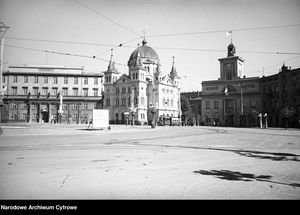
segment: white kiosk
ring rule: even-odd
[[[102,129],[106,128],[110,129],[109,122],[109,110],[99,109],[93,109],[92,116],[92,129]]]

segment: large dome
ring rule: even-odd
[[[149,62],[149,60],[155,63],[157,63],[159,62],[159,58],[158,55],[154,49],[148,46],[146,41],[145,39],[142,41],[143,45],[138,47],[134,50],[130,56],[128,63],[129,66],[133,64],[137,60],[138,56],[139,55],[141,59],[147,59]]]

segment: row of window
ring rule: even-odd
[[[119,98],[115,99],[115,106],[120,106],[125,107],[126,105],[126,101],[127,99],[127,103],[129,107],[131,104],[131,98],[127,98],[129,99],[124,98],[118,99]],[[172,107],[174,106],[174,101],[172,101],[174,100],[164,99],[162,100],[163,106],[167,106]],[[145,104],[145,98],[143,97],[141,97],[141,105],[144,106]],[[138,97],[135,97],[134,100],[134,105],[137,105],[138,103]],[[106,106],[110,106],[111,105],[110,103],[110,99],[106,99]]]
[[[49,78],[48,76],[44,76],[40,78],[44,79],[43,80],[43,83],[46,84],[50,83],[49,82]],[[64,84],[69,84],[70,77],[64,77],[63,80]],[[22,76],[23,78],[23,83],[28,83],[29,81],[29,77],[27,76]],[[34,83],[39,83],[39,77],[41,76],[33,76]],[[53,78],[53,84],[58,84],[58,77],[56,76],[55,76],[51,78]],[[13,83],[17,83],[18,81],[18,77],[20,76],[14,75],[13,76]],[[78,84],[78,77],[72,77],[73,79],[73,84]],[[95,77],[94,80],[94,85],[98,85],[99,83],[99,78]],[[84,81],[83,84],[87,85],[88,83],[88,77],[84,77]],[[5,76],[3,76],[3,82],[5,82]],[[102,83],[102,78],[100,78],[100,82]]]
[[[52,87],[51,92],[49,91],[48,87],[43,87],[40,93],[39,88],[40,87],[33,87],[32,90],[32,95],[38,95],[39,93],[42,95],[48,95],[49,92],[51,95],[57,95],[58,93],[58,88],[53,88]],[[69,96],[78,96],[79,94],[79,89],[77,88],[73,88],[72,94]],[[28,87],[22,87],[22,95],[28,95],[29,91],[28,92]],[[64,96],[68,96],[69,89],[67,88],[62,88],[62,92]],[[11,94],[13,95],[17,95],[17,87],[12,87],[11,90]],[[83,96],[88,96],[88,88],[83,88]],[[93,88],[93,96],[98,96],[98,88]]]
[[[73,119],[71,120],[77,121],[78,119],[78,114],[74,113],[75,114],[69,114],[69,116]],[[11,113],[9,117],[11,119],[18,119],[18,118],[17,114],[13,113]],[[26,120],[27,120],[27,115],[28,117],[27,113],[22,113],[21,118],[21,119]],[[37,120],[38,118],[38,114],[34,113],[33,115],[32,113],[32,118],[33,120]],[[68,115],[67,114],[63,114],[62,117],[63,120],[67,120]],[[56,119],[56,114],[53,114],[52,117],[52,119]]]
[[[250,99],[250,106],[251,108],[255,108],[256,107],[256,103],[255,99]],[[233,108],[233,102],[234,101],[230,100],[225,104],[227,104],[227,108]],[[219,107],[219,101],[215,100],[214,102],[213,100],[214,108],[214,109],[218,109]],[[206,109],[210,109],[211,107],[211,101],[206,101]],[[243,100],[243,106],[245,106],[245,100]]]
[[[214,109],[218,109],[219,107],[219,101],[213,101],[214,105]],[[206,109],[210,109],[210,101],[206,101]]]
[[[169,90],[169,89],[162,88],[162,93],[170,94],[168,93],[173,94],[173,90]]]
[[[163,106],[169,106],[173,107],[174,105],[174,101],[172,100],[167,99],[163,99],[162,102]]]
[[[105,76],[105,81],[106,83],[110,83],[111,82],[111,76]],[[117,77],[115,76],[112,77],[113,78],[112,82],[115,82],[117,79]]]
[[[121,99],[115,99],[115,106],[117,106],[126,107],[126,102],[127,104],[127,106],[131,106],[132,102],[131,98],[125,99],[127,98],[123,98]],[[106,99],[105,101],[105,105],[107,106],[111,106],[110,99]],[[134,97],[134,105],[137,105],[139,101],[138,98],[139,97]],[[141,97],[141,105],[145,105],[145,98],[143,97]],[[127,103],[126,101],[127,99]]]
[[[75,103],[76,104],[69,104],[63,103],[63,109],[66,110],[67,110],[69,106],[69,109],[74,110],[78,110],[79,108],[79,104]],[[10,109],[16,109],[18,108],[18,104],[16,103],[10,103]],[[21,103],[19,104],[21,109],[26,109],[28,108],[28,104],[24,103]],[[87,110],[88,109],[88,105],[87,103],[83,103],[82,108],[83,110]],[[43,109],[47,109],[47,106],[49,106],[45,104],[41,104],[40,108]],[[32,109],[38,109],[38,104],[32,104]],[[94,110],[96,107],[96,103],[94,103]]]

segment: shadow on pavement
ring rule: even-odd
[[[273,176],[265,175],[255,176],[254,174],[244,173],[231,171],[229,170],[213,170],[209,171],[203,170],[197,170],[199,171],[194,171],[194,173],[198,173],[204,175],[212,175],[218,178],[228,180],[233,180],[248,181],[252,181],[256,179],[269,179]]]
[[[288,153],[271,153],[267,152],[249,151],[242,151],[240,152],[235,152],[238,154],[242,156],[253,157],[253,158],[264,159],[269,159],[275,161],[300,161],[297,157],[298,157],[297,155]]]
[[[196,149],[209,150],[222,151],[233,152],[238,154],[242,156],[245,156],[260,159],[269,159],[275,161],[300,161],[300,155],[293,154],[289,153],[280,153],[272,152],[252,151],[249,150],[231,149],[216,148],[208,147],[186,146],[178,145],[174,145],[154,144],[142,144],[139,142],[126,142],[126,144],[134,145],[147,146],[157,146],[169,148],[183,148]]]
[[[273,183],[295,187],[300,187],[300,184],[294,183],[286,183],[269,180],[270,179],[273,177],[269,175],[261,175],[257,176],[253,174],[247,173],[236,172],[228,170],[209,170],[211,171],[203,170],[199,170],[192,173],[195,173],[205,175],[211,175],[221,179],[235,181],[244,181],[248,182],[253,181],[261,181]]]

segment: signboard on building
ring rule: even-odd
[[[109,110],[99,109],[93,109],[92,116],[92,129],[108,128],[109,126]]]

